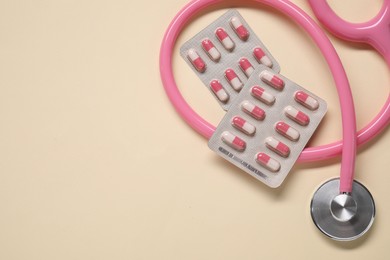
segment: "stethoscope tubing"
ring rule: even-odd
[[[389,32],[390,24],[390,0],[383,0],[383,4],[378,14],[367,22],[359,23],[351,23],[344,20],[337,15],[330,7],[326,0],[309,0],[310,5],[315,15],[322,24],[333,34],[338,37],[347,41],[359,42],[369,44],[381,54],[390,66],[390,30]]]
[[[334,48],[327,37],[318,25],[302,10],[291,2],[282,0],[273,1],[271,0],[253,0],[236,2],[234,1],[212,0],[194,0],[188,4],[178,13],[169,26],[166,32],[161,46],[160,55],[160,72],[162,81],[166,92],[171,102],[179,114],[193,129],[206,138],[209,139],[215,130],[215,127],[200,116],[190,107],[181,94],[176,84],[173,73],[172,66],[172,61],[173,49],[177,38],[181,31],[188,22],[205,8],[230,5],[230,6],[246,4],[263,4],[275,8],[289,17],[307,31],[322,52],[327,62],[333,76],[338,91],[342,114],[343,136],[343,140],[335,142],[330,144],[307,148],[303,151],[299,159],[300,162],[318,161],[328,159],[336,156],[342,153],[341,170],[341,177],[340,192],[351,192],[354,172],[354,164],[357,144],[362,144],[370,140],[378,134],[387,126],[390,117],[388,112],[390,103],[389,98],[378,115],[365,127],[356,136],[356,123],[352,96],[347,77],[341,62]]]

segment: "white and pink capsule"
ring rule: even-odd
[[[279,155],[283,157],[288,157],[290,153],[290,150],[288,146],[280,141],[272,137],[268,137],[265,139],[265,143],[268,148]]]
[[[300,133],[295,129],[286,123],[281,121],[280,121],[276,123],[275,128],[275,129],[278,133],[292,141],[297,141],[300,137]]]
[[[244,101],[241,105],[241,109],[246,113],[253,117],[254,119],[259,120],[264,120],[264,119],[266,115],[265,111],[252,103],[248,101]]]
[[[233,117],[231,122],[233,126],[244,133],[248,135],[254,135],[254,134],[256,130],[255,126],[251,124],[241,117],[240,116],[236,116],[234,117]]]
[[[307,108],[311,110],[315,110],[318,109],[319,105],[318,101],[314,98],[303,91],[297,91],[294,96],[295,100]]]
[[[239,78],[233,69],[227,69],[225,72],[225,76],[229,83],[236,91],[240,91],[243,85],[242,81]]]
[[[239,65],[241,69],[248,78],[249,78],[252,73],[253,73],[254,69],[254,68],[250,62],[247,58],[241,58],[239,62]]]
[[[309,124],[310,120],[309,116],[302,112],[291,106],[287,106],[285,109],[285,115],[297,123],[303,126],[305,126]]]
[[[244,151],[246,147],[246,142],[240,138],[236,136],[228,131],[224,131],[221,136],[222,141],[234,149],[238,151]]]
[[[210,39],[204,39],[201,44],[202,44],[202,46],[203,50],[207,53],[210,58],[211,59],[216,62],[220,60],[221,56],[220,52],[218,50],[214,45]]]
[[[256,161],[261,165],[269,170],[273,172],[278,172],[280,169],[280,163],[265,153],[258,153],[256,156]]]
[[[261,80],[274,88],[280,91],[283,90],[283,89],[285,85],[284,81],[279,77],[273,73],[269,71],[263,71],[260,75]]]
[[[206,69],[206,65],[202,58],[200,57],[195,49],[189,49],[187,53],[187,56],[190,61],[194,67],[197,71],[203,73]]]
[[[234,49],[235,45],[231,38],[230,37],[224,29],[220,27],[221,28],[217,28],[216,33],[215,31],[216,36],[221,43],[224,47],[226,50],[231,51]]]
[[[247,38],[248,40],[250,34],[249,32],[242,23],[238,17],[232,17],[230,21],[231,26],[239,38],[243,41],[247,41]]]
[[[271,94],[267,92],[262,88],[259,86],[256,85],[252,87],[250,91],[251,91],[251,95],[257,99],[268,105],[272,105],[275,101],[275,97]]]
[[[253,55],[258,63],[261,64],[263,64],[268,67],[271,68],[273,67],[273,64],[271,60],[260,47],[256,47],[253,51]]]
[[[223,87],[221,83],[217,80],[212,80],[210,83],[210,85],[211,89],[216,96],[221,102],[225,103],[229,100],[229,96],[228,94]]]

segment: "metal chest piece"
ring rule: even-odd
[[[373,198],[369,191],[360,183],[356,181],[353,182],[353,190],[352,194],[340,194],[339,189],[339,177],[328,181],[319,187],[312,198],[311,205],[311,215],[315,224],[322,233],[335,240],[344,241],[349,241],[354,240],[362,236],[369,230],[373,223],[375,215],[375,206]]]

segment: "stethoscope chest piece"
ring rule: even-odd
[[[353,192],[350,194],[340,194],[339,189],[340,180],[337,178],[328,181],[321,186],[319,188],[315,193],[311,202],[311,215],[315,224],[322,233],[335,240],[344,241],[348,241],[356,239],[362,236],[369,230],[373,223],[375,215],[375,206],[373,198],[369,191],[360,183],[356,181],[353,182]]]

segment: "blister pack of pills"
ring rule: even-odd
[[[222,120],[211,138],[208,144],[213,151],[267,185],[274,188],[281,185],[307,143],[320,123],[327,110],[327,103],[317,96],[281,75],[276,73],[262,64],[254,71]]]
[[[212,23],[183,45],[180,50],[181,55],[206,86],[213,94],[216,99],[224,110],[228,110],[231,104],[242,88],[252,73],[259,65],[263,64],[279,74],[280,66],[260,40],[239,13],[235,10],[230,10]]]

